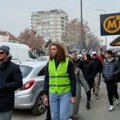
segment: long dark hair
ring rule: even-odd
[[[50,50],[51,46],[55,45],[56,46],[58,51],[57,54],[56,60],[60,61],[61,62],[65,62],[66,54],[66,52],[64,46],[57,42],[53,42],[49,45],[48,49],[48,53],[51,61],[53,58],[51,55],[51,51]]]
[[[89,53],[87,53],[84,55],[88,58],[87,59],[88,62],[92,60],[92,59]]]
[[[90,55],[90,54],[87,53],[86,56],[89,62],[90,61],[92,60],[92,59]]]

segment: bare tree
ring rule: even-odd
[[[43,38],[41,36],[37,36],[36,37],[35,32],[28,28],[25,28],[27,29],[23,29],[25,30],[21,32],[19,36],[19,38],[21,41],[21,43],[24,43],[28,45],[31,49],[35,50],[41,48],[44,43]]]
[[[88,25],[88,22],[87,21],[83,21],[82,29],[81,26],[81,22],[77,19],[73,19],[68,23],[67,30],[67,31],[63,33],[62,40],[63,40],[69,43],[70,44],[78,44],[82,45],[81,34],[81,28],[83,33],[83,37],[84,43],[86,47],[87,48],[91,48],[93,45],[95,48],[96,44],[98,47],[98,42],[96,37],[92,34],[91,35],[90,29]]]
[[[95,50],[99,49],[99,45],[100,46],[98,38],[94,35],[94,34],[91,33],[87,34],[86,39],[86,44],[87,48],[92,49],[97,49]]]

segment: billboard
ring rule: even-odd
[[[102,37],[104,35],[120,35],[120,13],[115,13],[111,14],[104,14],[100,15],[100,27],[101,31],[100,29],[101,32]]]

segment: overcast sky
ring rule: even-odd
[[[32,12],[48,10],[55,9],[61,9],[65,11],[69,15],[69,19],[78,18],[80,19],[80,0],[1,0],[0,3],[0,29],[4,31],[8,31],[14,35],[17,36],[19,35],[21,31],[22,31],[26,28],[31,28],[31,14]],[[100,14],[104,14],[104,12],[109,13],[116,13],[120,12],[120,0],[83,0],[83,18],[86,22],[87,21],[92,33],[96,35],[98,38],[103,39],[105,38],[103,37],[101,37],[100,34],[100,23],[99,16]],[[112,37],[107,37],[107,39],[113,39],[117,37],[115,36],[110,36]],[[101,10],[95,10],[97,9],[103,9]]]

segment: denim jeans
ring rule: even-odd
[[[12,110],[10,111],[4,112],[0,112],[0,120],[11,120],[13,110],[12,112]]]
[[[98,96],[99,92],[100,81],[101,77],[100,79],[101,76],[100,73],[97,73],[97,74],[94,79],[93,88],[94,93],[95,91],[95,96]]]
[[[71,104],[70,107],[70,114],[71,116],[78,115],[80,102],[81,96],[81,87],[80,83],[76,83],[76,103],[75,104]]]
[[[70,116],[70,104],[71,92],[67,92],[62,94],[54,93],[56,94],[52,93],[49,93],[49,101],[50,105],[51,115],[52,120],[69,120]]]

